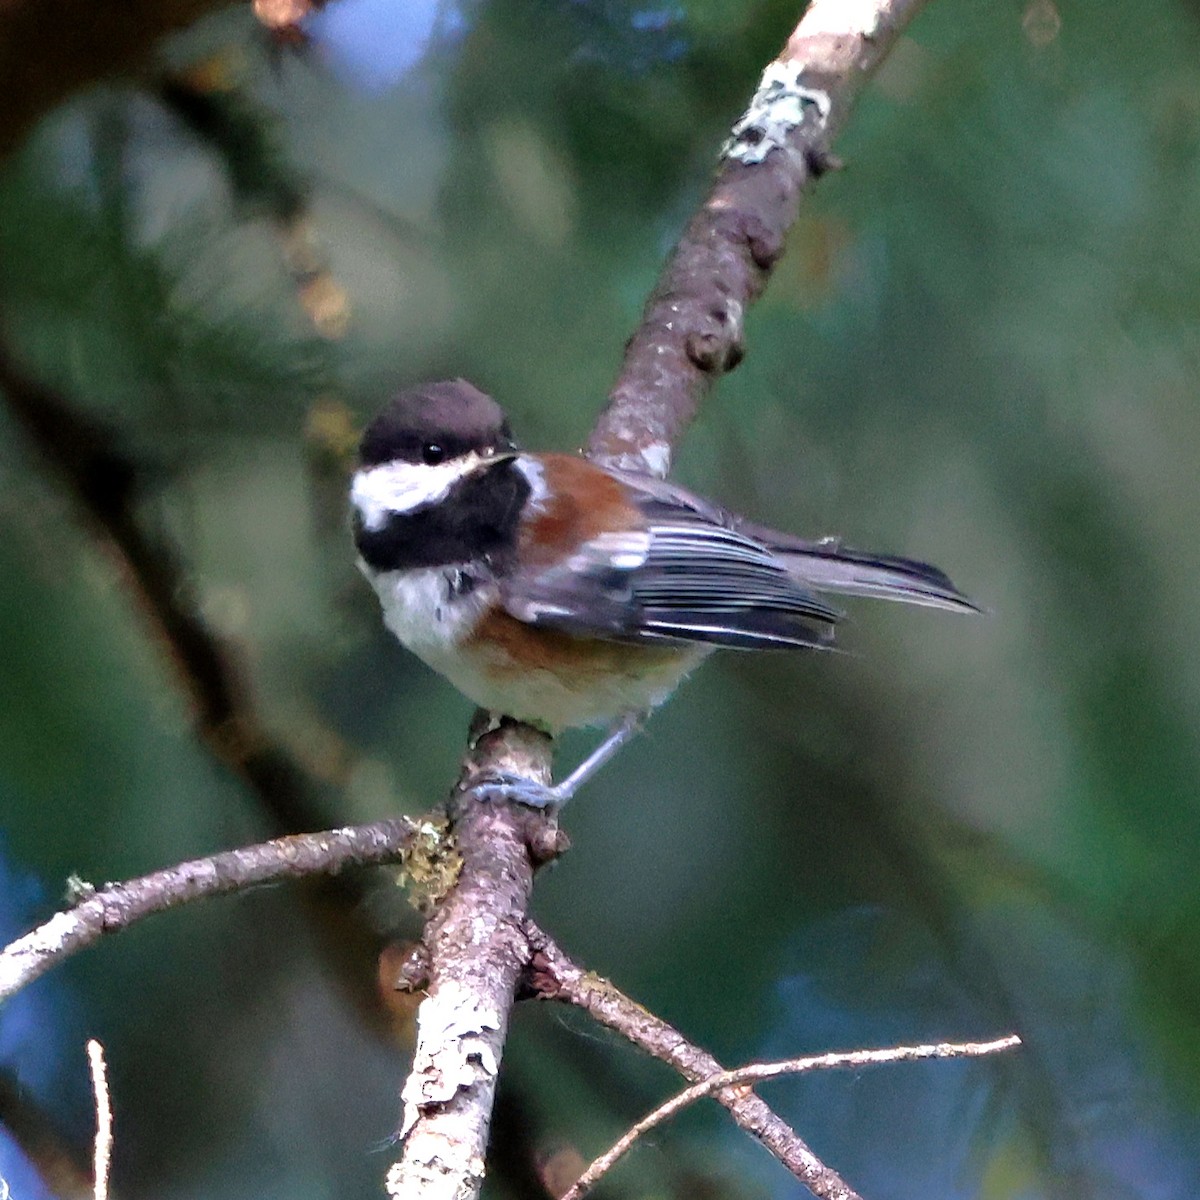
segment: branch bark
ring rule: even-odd
[[[654,1110],[634,1126],[606,1152],[594,1161],[560,1200],[580,1200],[616,1163],[640,1137],[698,1100],[708,1096],[715,1096],[725,1089],[788,1075],[828,1069],[874,1066],[905,1061],[918,1061],[935,1058],[979,1057],[998,1053],[1022,1044],[1018,1035],[1009,1035],[986,1042],[937,1043],[829,1053],[776,1062],[752,1064],[742,1068],[720,1072],[684,1090]],[[838,1193],[838,1200],[851,1193]]]
[[[712,384],[743,356],[745,310],[763,291],[807,187],[834,163],[828,148],[863,87],[924,0],[814,0],[776,60],[767,67],[749,108],[734,126],[712,189],[679,240],[629,342],[615,386],[587,444],[587,455],[600,463],[665,476],[673,453]],[[519,971],[512,958],[529,952],[515,942],[525,918],[533,867],[529,845],[553,843],[550,818],[498,804],[484,813],[467,792],[461,798],[459,825],[464,866],[461,885],[448,897],[427,938],[432,986],[417,1015],[421,1030],[413,1075],[405,1086],[401,1157],[387,1175],[390,1196],[469,1200],[480,1193],[496,1070]],[[469,760],[477,770],[511,772],[514,760],[531,779],[549,780],[551,762],[549,741],[528,727],[508,725],[502,738],[473,747]],[[504,886],[489,890],[490,880],[504,880]]]
[[[722,151],[721,165],[708,195],[689,222],[663,270],[627,347],[615,387],[586,447],[589,457],[609,465],[666,476],[673,452],[714,383],[741,361],[744,353],[744,321],[747,308],[759,297],[784,249],[787,232],[796,219],[803,194],[825,171],[838,165],[829,150],[833,139],[844,125],[860,92],[925,0],[813,0],[778,58],[766,67],[755,95]]]
[[[257,884],[334,873],[348,866],[375,865],[398,861],[410,845],[418,826],[403,816],[361,826],[290,836],[176,865],[136,879],[109,885],[91,894],[0,951],[0,1004],[69,955],[152,914],[164,912],[198,899],[240,891]]]
[[[531,922],[525,927],[533,955],[530,966],[531,987],[537,996],[579,1006],[601,1024],[616,1031],[645,1052],[674,1068],[682,1077],[694,1083],[704,1083],[726,1071],[712,1055],[687,1040],[681,1033],[620,991],[609,981],[580,967],[569,958],[545,932]],[[745,1088],[731,1086],[713,1091],[713,1097],[727,1109],[736,1124],[756,1139],[820,1200],[861,1200],[860,1196],[834,1171],[822,1162],[787,1124],[761,1098]]]
[[[469,783],[481,766],[549,783],[548,739],[510,721],[478,738],[460,784],[455,834],[463,865],[459,880],[428,924],[424,936],[429,962],[428,993],[418,1010],[413,1066],[402,1091],[403,1113],[398,1135],[404,1145],[404,1155],[388,1170],[386,1192],[399,1200],[459,1200],[477,1194],[484,1177],[488,1130],[509,1017],[518,981],[530,954],[522,927],[536,865],[530,847],[542,846],[552,854],[557,848],[553,817],[522,807],[475,801]]]

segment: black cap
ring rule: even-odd
[[[370,467],[397,460],[412,462],[429,461],[429,448],[435,447],[446,460],[474,451],[514,449],[508,424],[502,409],[492,398],[463,379],[425,383],[399,392],[366,429],[360,447],[360,462],[363,467]]]

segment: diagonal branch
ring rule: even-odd
[[[857,97],[925,0],[813,0],[777,59],[766,67],[754,97],[723,149],[721,164],[709,194],[687,225],[646,304],[642,319],[628,343],[619,376],[588,443],[588,456],[604,463],[665,476],[674,451],[715,381],[740,363],[744,353],[744,321],[747,308],[759,297],[784,249],[787,232],[796,219],[803,194],[827,170],[838,165],[830,152],[831,141],[846,123]]]
[[[725,1072],[715,1057],[691,1043],[673,1027],[625,995],[609,981],[576,965],[546,933],[530,921],[525,928],[533,956],[530,966],[530,982],[536,996],[575,1005],[652,1056],[675,1068],[685,1079],[699,1084]],[[748,1089],[730,1086],[712,1094],[729,1112],[736,1124],[763,1144],[792,1174],[823,1200],[861,1200],[857,1193],[823,1162],[765,1102]]]
[[[629,342],[616,384],[588,442],[587,454],[603,463],[665,476],[674,450],[712,384],[742,358],[745,308],[760,295],[781,252],[804,191],[832,164],[830,141],[847,119],[853,103],[923,0],[814,0],[779,57],[768,66],[747,112],[734,126],[711,192],[683,233]],[[519,944],[534,868],[526,839],[553,845],[553,818],[503,805],[485,808],[467,792],[460,797],[458,825],[464,862],[461,886],[449,895],[428,933],[431,986],[418,1011],[419,1036],[412,1075],[405,1087],[401,1158],[388,1171],[388,1195],[436,1200],[470,1200],[479,1193],[500,1052],[520,970],[512,960],[529,950]],[[472,744],[465,771],[520,773],[542,782],[550,777],[550,742],[530,727],[506,723],[496,736]]]
[[[144,918],[202,898],[233,893],[263,883],[336,873],[347,866],[379,865],[400,860],[420,830],[411,820],[401,817],[360,826],[286,837],[182,863],[126,882],[106,885],[0,951],[0,1003],[68,956]]]
[[[172,546],[147,532],[138,516],[142,471],[117,443],[113,434],[73,408],[56,393],[28,378],[13,360],[7,346],[0,339],[0,388],[8,407],[38,451],[81,508],[98,540],[107,549],[192,707],[197,731],[214,756],[248,785],[279,830],[314,829],[329,824],[324,785],[272,734],[256,705],[238,654],[199,617],[187,573]]]
[[[606,1152],[594,1161],[560,1200],[580,1200],[639,1138],[699,1099],[717,1095],[722,1090],[787,1075],[827,1069],[872,1066],[905,1061],[918,1061],[935,1058],[981,1057],[1019,1046],[1021,1041],[1017,1035],[1008,1035],[986,1042],[936,1043],[829,1053],[769,1063],[760,1063],[718,1073],[684,1090],[654,1110],[634,1126]],[[835,1195],[842,1197],[853,1195],[849,1191]]]

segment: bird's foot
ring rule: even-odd
[[[573,793],[574,789],[564,790],[564,785],[550,786],[525,777],[499,772],[492,772],[480,776],[468,782],[466,789],[481,801],[494,803],[501,802],[517,803],[539,810],[554,810],[561,806]]]
[[[498,772],[486,773],[469,782],[468,788],[481,800],[516,802],[535,809],[556,810],[568,801],[583,783],[590,779],[618,750],[639,732],[648,714],[637,712],[626,715],[611,728],[604,739],[566,778],[556,785],[545,785],[524,777]]]

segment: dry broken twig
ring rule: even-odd
[[[87,1050],[97,1122],[94,1144],[93,1165],[93,1200],[108,1200],[113,1140],[113,1117],[105,1057],[102,1044],[94,1039],[88,1039]]]
[[[560,1200],[580,1200],[616,1163],[640,1137],[699,1099],[717,1094],[722,1090],[787,1075],[826,1069],[872,1066],[937,1058],[979,1057],[994,1054],[1021,1045],[1021,1039],[1014,1034],[985,1042],[937,1043],[829,1053],[776,1062],[752,1064],[741,1068],[718,1073],[684,1090],[654,1110],[635,1125],[607,1151],[593,1162]]]
[[[690,1042],[677,1030],[619,990],[609,981],[576,965],[548,935],[532,922],[526,923],[526,935],[533,953],[527,978],[534,996],[571,1004],[590,1014],[596,1021],[617,1032],[646,1053],[671,1066],[686,1079],[697,1084],[723,1073],[724,1069],[712,1055]],[[856,1193],[809,1149],[802,1139],[759,1097],[746,1087],[717,1089],[713,1097],[727,1109],[737,1125],[763,1144],[796,1178],[825,1200],[861,1200]]]

